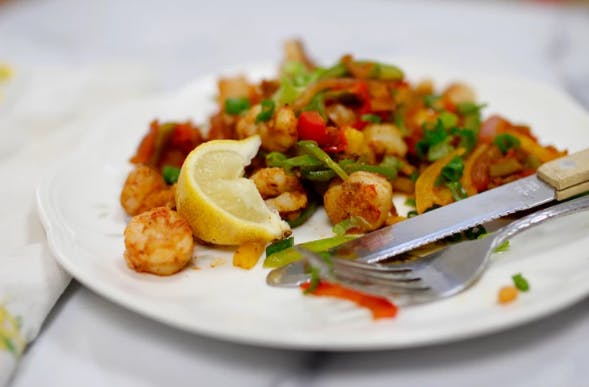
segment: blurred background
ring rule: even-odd
[[[204,73],[217,72],[221,68],[259,62],[276,63],[281,56],[281,44],[286,38],[301,37],[313,57],[321,63],[332,63],[345,51],[360,57],[406,57],[501,75],[507,74],[558,83],[585,105],[589,106],[589,4],[585,1],[432,1],[337,0],[285,2],[254,0],[248,2],[220,0],[206,2],[186,0],[163,1],[121,0],[84,1],[68,0],[0,0],[0,61],[22,66],[69,66],[124,65],[150,72],[157,78],[157,88],[173,89]]]
[[[0,233],[4,238],[1,248],[5,251],[47,240],[35,210],[34,186],[45,169],[83,136],[86,123],[129,98],[163,92],[173,92],[194,79],[207,74],[223,74],[227,68],[240,69],[258,63],[279,65],[284,40],[295,37],[303,40],[310,55],[320,64],[330,65],[346,52],[361,58],[398,58],[452,69],[454,73],[475,73],[531,79],[560,88],[589,110],[589,3],[585,1],[483,1],[303,0],[283,2],[267,0],[230,1],[160,0],[0,0],[0,164],[5,170],[4,202],[12,205],[0,207]],[[78,380],[97,385],[153,385],[158,383],[133,384],[134,378],[155,378],[169,385],[168,377],[212,375],[242,380],[247,367],[238,366],[247,358],[267,371],[278,364],[280,373],[289,369],[291,359],[266,352],[256,358],[247,346],[236,352],[235,346],[205,340],[200,351],[194,349],[202,338],[164,327],[116,306],[75,283],[61,299],[41,335],[25,355],[14,385],[39,385],[50,373],[54,385],[79,385]],[[586,336],[582,319],[586,313],[585,302],[556,322],[548,320],[549,340],[543,341],[547,326],[539,324],[520,349],[521,341],[511,339],[530,335],[529,325],[511,335],[495,336],[434,352],[422,369],[412,359],[423,358],[418,350],[393,371],[404,371],[411,376],[430,366],[423,378],[437,379],[442,373],[449,381],[465,379],[468,386],[482,372],[516,386],[512,379],[518,377],[521,385],[574,385],[563,380],[580,382],[584,376],[585,342],[578,339]],[[177,372],[162,372],[128,356],[128,347],[142,359],[167,358]],[[383,385],[391,385],[384,370],[390,370],[390,359],[385,352],[374,369],[383,370]],[[351,373],[363,370],[366,364],[353,357],[342,369],[354,363]],[[38,146],[19,155],[15,148],[32,144]],[[321,356],[311,356],[309,368],[314,368]],[[577,368],[562,365],[565,360],[577,361]],[[564,329],[577,322],[580,329]],[[491,377],[488,385],[502,385]],[[403,68],[411,78],[412,68]],[[256,364],[250,376],[259,373]],[[482,367],[473,365],[483,358]]]

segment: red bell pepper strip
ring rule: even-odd
[[[330,140],[327,130],[326,123],[322,116],[316,111],[313,110],[309,111],[305,111],[300,114],[298,119],[297,126],[299,138],[305,140],[311,140],[316,142],[320,146],[327,146]]]
[[[320,296],[329,296],[347,300],[355,303],[359,306],[367,308],[370,310],[374,319],[388,318],[395,317],[398,311],[398,307],[384,297],[380,297],[367,294],[335,284],[323,281],[320,281],[318,285],[313,289],[309,291],[309,294]],[[306,283],[299,286],[305,291],[311,286],[310,283]]]

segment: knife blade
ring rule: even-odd
[[[468,229],[517,212],[531,209],[555,200],[563,200],[589,190],[589,149],[543,164],[535,174],[478,194],[448,205],[432,210],[398,223],[369,233],[328,250],[327,254],[336,258],[356,259],[369,263],[375,263]],[[277,270],[302,275],[304,262],[299,261]],[[269,285],[284,286],[275,280],[281,276],[271,272],[267,278]]]

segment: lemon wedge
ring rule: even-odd
[[[267,207],[253,182],[244,177],[244,167],[249,164],[259,149],[261,141],[259,136],[253,136],[242,140],[211,140],[196,147],[185,159],[177,182],[176,199],[177,211],[189,222],[195,236],[203,241],[219,245],[238,245],[254,241],[269,241],[279,238],[290,231],[289,225],[281,219],[278,213]]]

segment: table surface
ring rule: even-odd
[[[172,90],[198,76],[240,63],[278,62],[282,40],[294,36],[301,37],[318,60],[331,61],[345,51],[365,58],[389,53],[461,68],[476,68],[483,72],[529,78],[559,86],[589,109],[589,9],[532,3],[480,2],[306,1],[284,3],[256,0],[247,3],[226,1],[205,2],[189,1],[121,1],[79,2],[71,0],[9,2],[0,7],[0,59],[36,66],[78,66],[119,63],[143,66],[157,76],[159,89]],[[13,380],[13,386],[64,385],[114,385],[137,386],[167,385],[314,386],[500,386],[588,386],[585,372],[589,362],[585,349],[589,346],[589,298],[557,314],[508,331],[449,344],[412,349],[358,353],[309,352],[268,349],[223,342],[173,329],[117,306],[73,281],[50,314],[37,340],[28,349]],[[37,220],[32,220],[27,242],[39,241],[45,238]]]

